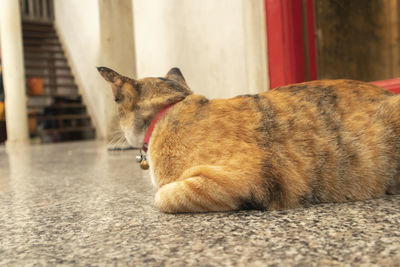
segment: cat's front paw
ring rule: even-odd
[[[167,185],[165,185],[159,189],[156,194],[154,199],[155,205],[160,211],[164,212],[171,213],[172,211],[167,203],[169,203],[168,202],[165,190],[162,189]]]
[[[233,210],[237,209],[234,198],[217,185],[201,177],[193,177],[184,180],[170,183],[163,186],[158,190],[155,196],[155,204],[160,211],[168,213],[187,212],[223,211]]]
[[[187,212],[188,210],[184,208],[184,203],[181,202],[183,201],[178,199],[180,198],[178,191],[180,189],[178,188],[183,186],[183,184],[179,184],[182,182],[172,182],[174,183],[167,184],[161,187],[157,192],[154,199],[156,207],[161,211],[164,212],[168,213]]]

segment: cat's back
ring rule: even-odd
[[[318,80],[294,84],[279,87],[273,90],[275,92],[284,93],[288,93],[291,95],[303,95],[312,93],[313,96],[321,95],[334,92],[339,94],[343,94],[360,97],[363,99],[367,96],[370,97],[374,97],[389,96],[394,94],[382,88],[372,84],[360,81],[343,79],[337,79],[335,80],[327,79],[325,80]]]
[[[361,114],[366,118],[372,114],[376,113],[377,109],[386,98],[393,96],[391,92],[377,86],[363,82],[351,80],[318,80],[279,87],[273,90],[253,95],[242,95],[228,99],[219,99],[209,100],[199,95],[190,95],[170,117],[173,125],[189,125],[206,129],[208,135],[215,131],[217,135],[224,131],[223,136],[229,136],[228,133],[242,133],[246,130],[261,132],[265,130],[281,135],[291,131],[306,131],[311,125],[330,128],[352,117],[356,114]],[[238,126],[242,131],[236,130]]]
[[[293,100],[295,105],[302,105],[307,104],[317,105],[318,107],[329,106],[340,109],[343,112],[354,109],[357,110],[360,108],[364,109],[371,105],[374,106],[379,105],[380,102],[393,94],[387,90],[371,84],[359,81],[342,79],[344,80],[320,80],[295,84],[279,87],[274,90],[261,94],[263,95],[267,95],[276,102],[282,101],[289,105]]]

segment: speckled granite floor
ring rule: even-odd
[[[0,147],[0,266],[102,265],[159,266],[227,266],[231,265],[248,266],[287,265],[310,266],[333,265],[337,266],[364,265],[400,266],[400,195],[358,203],[318,205],[310,208],[276,212],[247,211],[224,213],[170,215],[159,213],[152,205],[153,191],[148,177],[136,165],[134,159],[135,151],[108,152],[103,144],[94,142],[36,146],[12,150],[6,153],[4,147]]]

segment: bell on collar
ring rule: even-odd
[[[149,165],[146,159],[142,160],[140,163],[140,167],[144,170],[145,170],[149,169]]]
[[[140,164],[140,167],[144,170],[145,170],[149,169],[149,165],[147,159],[146,154],[143,153],[141,149],[140,151],[140,155],[136,156],[136,162]]]

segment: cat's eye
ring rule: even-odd
[[[115,102],[118,103],[122,102],[121,101],[121,99],[119,98],[115,98]]]

